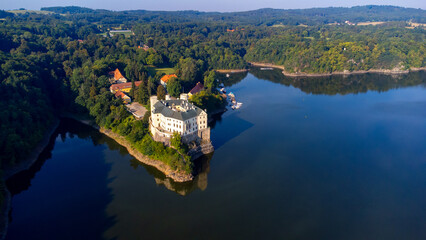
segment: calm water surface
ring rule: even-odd
[[[197,164],[200,174],[194,182],[183,184],[174,183],[152,167],[141,164],[113,141],[92,129],[70,120],[64,120],[47,148],[33,168],[10,179],[7,184],[13,193],[11,219],[7,239],[250,239],[426,239],[426,76],[425,72],[395,77],[380,75],[367,75],[305,79],[284,78],[278,71],[262,71],[254,68],[250,73],[233,75],[229,78],[222,76],[228,91],[232,91],[243,105],[239,110],[226,112],[212,123],[212,140],[216,150],[214,154],[199,160]]]

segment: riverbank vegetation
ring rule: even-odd
[[[128,94],[134,99],[144,105],[148,104],[148,96],[157,94],[157,90],[161,89],[160,95],[164,95],[163,89],[158,87],[161,76],[167,71],[178,74],[174,84],[166,89],[176,96],[181,92],[188,92],[198,82],[203,82],[207,90],[190,98],[196,105],[208,110],[216,108],[224,102],[214,90],[216,82],[212,69],[245,69],[249,66],[248,61],[268,62],[284,66],[287,71],[320,73],[346,70],[351,71],[375,68],[384,69],[404,69],[425,67],[425,30],[420,27],[408,30],[406,21],[426,22],[424,10],[377,6],[369,8],[299,10],[289,11],[266,9],[241,13],[156,12],[144,11],[115,12],[74,7],[44,9],[54,13],[47,15],[33,13],[15,14],[1,11],[0,32],[0,63],[1,67],[0,108],[0,163],[2,167],[15,164],[26,157],[31,150],[42,138],[45,131],[55,118],[63,112],[90,114],[98,125],[112,130],[124,136],[143,152],[153,157],[169,163],[180,169],[188,169],[188,163],[176,164],[177,154],[149,140],[146,122],[134,121],[121,102],[110,93],[107,73],[118,68],[129,81],[142,81],[141,85]],[[365,22],[373,19],[377,21],[394,21],[375,26],[355,26],[344,24],[344,20]],[[135,34],[127,37],[117,33],[113,37],[100,35],[112,29],[131,29]],[[335,21],[341,25],[326,25]]]

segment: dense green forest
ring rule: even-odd
[[[13,14],[1,11],[0,30],[0,99],[0,152],[1,167],[14,164],[25,158],[57,116],[63,113],[84,114],[90,115],[99,125],[123,135],[143,153],[167,163],[175,168],[190,171],[191,163],[180,158],[188,159],[182,152],[169,149],[149,138],[146,121],[135,121],[120,101],[109,92],[108,72],[118,68],[129,81],[142,81],[141,85],[130,93],[130,97],[147,106],[150,95],[157,94],[158,83],[162,73],[150,74],[149,68],[158,67],[173,68],[178,77],[168,89],[174,96],[183,91],[187,92],[199,81],[204,83],[208,89],[193,100],[195,104],[211,109],[223,104],[215,91],[213,69],[235,69],[248,68],[250,62],[267,62],[282,65],[290,72],[326,73],[335,71],[402,68],[425,67],[425,29],[421,28],[408,29],[406,21],[425,22],[425,10],[391,7],[365,6],[366,7],[295,10],[279,10],[267,9],[238,13],[204,13],[192,11],[172,12],[133,11],[116,12],[75,7],[43,8],[59,14],[44,15],[31,13]],[[326,25],[326,23],[347,21],[394,21],[382,25],[372,26]],[[116,34],[112,37],[106,33],[113,29],[131,29],[134,34],[127,36]],[[145,45],[150,49],[138,48]]]
[[[87,8],[75,7],[45,7],[40,10],[49,11],[60,14],[69,14],[73,16],[73,19],[88,19],[99,22],[102,24],[122,24],[124,19],[127,22],[137,21],[142,22],[173,23],[180,22],[207,22],[226,23],[261,26],[262,25],[271,26],[275,24],[294,25],[304,24],[307,25],[318,25],[339,22],[349,21],[354,22],[377,21],[411,21],[421,23],[426,23],[426,16],[424,10],[420,9],[398,7],[392,6],[378,6],[371,5],[367,6],[357,6],[349,8],[339,7],[300,9],[293,9],[289,10],[268,8],[250,11],[240,12],[221,13],[217,12],[181,11],[159,11],[131,10],[119,12],[99,9],[95,10]]]

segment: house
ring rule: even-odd
[[[204,85],[202,83],[198,82],[195,87],[190,90],[188,94],[189,98],[190,97],[203,90],[204,90]]]
[[[132,82],[128,82],[124,83],[112,84],[110,87],[110,91],[115,94],[117,91],[126,92],[126,93],[130,92],[130,91],[132,87]],[[136,88],[137,87],[143,82],[141,81],[136,81],[135,84]]]
[[[158,100],[156,96],[151,96],[150,100],[151,106],[150,130],[155,141],[159,141],[168,144],[175,131],[180,134],[184,143],[188,143],[192,141],[203,140],[210,141],[210,129],[208,126],[208,117],[206,112],[186,100],[181,99],[173,100]]]
[[[149,47],[145,44],[142,46],[140,46],[139,44],[138,49],[144,49],[142,50],[147,51],[151,48]]]
[[[126,77],[125,79],[124,77],[121,73],[118,68],[114,71],[109,72],[110,80],[111,83],[126,83],[127,81]]]
[[[177,78],[177,75],[175,74],[167,74],[169,75],[165,75],[160,79],[160,83],[165,87],[166,87],[168,81],[173,78]]]
[[[117,91],[116,90],[115,95],[117,98],[121,98],[125,104],[127,104],[131,103],[131,98],[125,94],[121,91]]]

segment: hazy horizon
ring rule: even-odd
[[[233,1],[223,0],[210,1],[202,0],[182,0],[178,2],[171,0],[160,0],[152,2],[143,2],[135,0],[122,0],[118,6],[117,1],[109,0],[55,0],[34,1],[30,0],[5,0],[0,3],[0,9],[7,10],[12,10],[22,8],[30,10],[38,10],[42,7],[67,6],[74,6],[85,7],[95,9],[101,9],[121,11],[126,10],[140,10],[163,11],[174,11],[191,10],[209,12],[233,12],[254,10],[263,8],[286,9],[301,9],[316,8],[339,7],[349,7],[371,5],[387,5],[410,8],[419,8],[424,10],[426,7],[426,2],[421,0],[407,0],[402,3],[398,0],[390,0],[386,1],[374,0],[349,1],[327,0],[320,3],[314,0],[289,1],[271,0],[266,0],[261,2],[252,0],[237,0]]]

